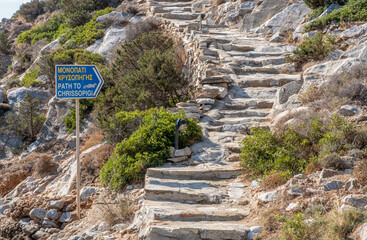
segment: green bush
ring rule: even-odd
[[[105,60],[106,59],[102,56],[98,54],[92,53],[86,50],[80,49],[74,49],[68,50],[60,49],[60,50],[53,54],[53,61],[55,65],[64,64],[75,64],[88,65],[86,64],[92,65],[96,65],[100,67],[101,67]]]
[[[182,66],[178,57],[173,50],[174,44],[172,40],[160,32],[150,32],[141,36],[133,41],[124,43],[120,51],[118,51],[118,56],[109,72],[105,76],[106,83],[104,92],[98,97],[96,107],[96,116],[101,126],[110,124],[103,122],[107,121],[107,117],[115,114],[120,111],[125,111],[144,110],[155,107],[167,107],[171,106],[177,102],[185,100],[189,94],[189,84],[188,80],[184,79],[181,72]]]
[[[313,10],[311,14],[309,14],[309,20],[311,20],[315,19],[321,15],[327,8],[323,6],[318,8],[317,8]]]
[[[27,92],[23,102],[20,103],[19,107],[16,107],[15,110],[18,113],[9,113],[5,118],[7,125],[6,131],[8,131],[21,137],[25,140],[30,142],[35,140],[37,135],[45,121],[45,117],[42,113],[40,102],[37,98],[34,98]]]
[[[307,37],[305,41],[302,44],[298,45],[297,49],[293,51],[292,55],[287,56],[287,61],[296,63],[301,65],[309,61],[317,61],[322,59],[326,57],[334,48],[335,38],[329,35],[325,35],[321,32],[318,32],[315,36],[311,37]]]
[[[287,240],[306,240],[311,239],[309,235],[309,231],[310,231],[308,224],[305,223],[305,221],[304,217],[302,213],[298,213],[292,217],[286,217],[284,216],[278,217],[278,221],[282,223],[283,223],[282,230],[282,239]]]
[[[33,44],[38,41],[42,39],[46,39],[49,43],[50,42],[56,39],[62,34],[63,34],[66,28],[65,20],[65,16],[62,14],[57,14],[46,22],[27,31],[19,35],[17,39],[18,43],[26,43]]]
[[[189,145],[201,139],[201,129],[195,120],[187,119],[184,113],[175,114],[163,109],[151,109],[145,113],[140,126],[135,132],[131,134],[129,138],[124,139],[121,143],[117,144],[114,155],[103,167],[100,174],[100,180],[103,185],[107,185],[116,190],[123,188],[128,183],[135,181],[141,181],[147,168],[161,165],[169,156],[169,149],[173,147],[175,136],[175,123],[177,119],[182,118],[186,120],[187,124],[186,130],[180,131],[179,142],[181,148]],[[136,115],[136,111],[131,114]]]
[[[304,0],[305,4],[312,9],[316,9],[318,8],[327,6],[333,3],[336,4],[343,5],[349,0]]]
[[[250,175],[255,176],[266,175],[275,172],[281,172],[291,174],[296,174],[301,172],[305,169],[310,158],[304,150],[310,144],[308,140],[303,138],[292,129],[288,129],[280,134],[275,134],[268,130],[265,130],[261,128],[253,128],[250,136],[243,139],[242,144],[242,148],[240,156],[241,160],[241,165]]]
[[[23,79],[19,82],[20,86],[27,87],[29,87],[36,83],[36,80],[39,76],[41,71],[40,67],[38,67],[31,69],[29,72],[24,75]]]
[[[64,44],[66,43],[65,47],[70,48],[76,48],[81,45],[88,46],[95,42],[98,38],[99,39],[103,38],[104,34],[103,25],[96,23],[96,19],[100,16],[104,15],[111,12],[114,8],[105,8],[107,9],[100,10],[93,12],[93,17],[89,21],[82,25],[70,28],[67,24],[67,14],[58,14],[51,18],[46,22],[27,31],[19,35],[17,39],[18,43],[26,43],[33,44],[41,39],[45,39],[50,42],[59,38],[61,43]]]
[[[36,0],[32,0],[32,1],[25,3],[23,3],[18,11],[18,14],[23,17],[26,21],[30,22],[34,20],[40,15],[46,12],[44,10],[45,3],[44,1]]]
[[[79,123],[82,124],[84,119],[86,118],[93,108],[94,102],[96,100],[92,99],[80,99],[79,110]],[[76,128],[76,109],[75,107],[71,109],[69,113],[63,120],[68,131],[68,133],[72,133]]]
[[[332,22],[336,21],[337,23],[344,22],[359,21],[363,21],[367,20],[367,0],[350,0],[340,9],[336,10],[329,14],[321,18],[319,18],[313,21],[306,26],[305,25],[304,31],[308,31],[320,29],[323,29],[330,25]]]
[[[89,21],[91,17],[90,13],[96,10],[104,9],[104,8],[108,7],[108,0],[61,0],[61,8],[64,12],[66,14],[67,20],[68,25],[72,28],[82,25]]]
[[[241,162],[241,166],[252,176],[258,177],[258,176],[271,174],[277,172],[288,175],[288,176],[303,172],[307,166],[317,160],[319,165],[323,167],[333,167],[339,169],[345,168],[338,158],[330,158],[330,155],[334,153],[342,154],[352,149],[364,149],[367,145],[367,132],[360,127],[337,115],[334,115],[331,120],[322,121],[316,117],[308,126],[304,125],[299,129],[302,133],[297,132],[296,129],[289,128],[279,133],[272,133],[271,131],[258,128],[252,129],[252,135],[245,138],[242,142],[242,148],[240,156]]]

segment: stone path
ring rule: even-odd
[[[239,178],[242,173],[239,164],[239,142],[249,133],[249,126],[257,126],[267,127],[267,117],[274,103],[277,92],[282,85],[299,79],[299,75],[294,73],[291,68],[285,61],[285,53],[291,48],[270,43],[263,39],[230,29],[224,26],[204,26],[204,30],[197,31],[198,13],[193,12],[192,7],[193,2],[181,0],[179,1],[149,1],[151,14],[170,23],[170,30],[186,43],[189,57],[187,64],[193,68],[193,78],[197,87],[196,100],[206,112],[200,121],[204,134],[203,141],[192,146],[193,153],[189,166],[168,164],[163,167],[149,169],[146,176],[145,201],[139,217],[145,225],[140,232],[140,237],[152,240],[180,239],[191,240],[202,239],[211,240],[248,239],[249,228],[255,225],[246,219],[250,211],[249,203],[251,199],[250,186]]]

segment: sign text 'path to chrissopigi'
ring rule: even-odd
[[[95,66],[87,65],[58,65],[55,67],[56,73],[56,97],[59,98],[69,99],[80,98],[80,99],[87,98],[95,98],[98,94],[103,84],[103,80],[98,70]]]

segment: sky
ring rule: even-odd
[[[31,0],[0,0],[0,22],[2,18],[11,18],[11,17],[19,8],[22,3],[28,2]]]

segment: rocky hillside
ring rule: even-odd
[[[22,6],[12,19],[3,19],[0,25],[0,180],[0,237],[6,239],[213,239],[365,239],[367,235],[366,157],[367,137],[366,32],[366,0],[333,1],[297,0],[225,1],[221,0],[133,1],[128,2],[95,0],[34,0]],[[106,82],[97,100],[81,102],[82,123],[81,136],[82,219],[77,218],[75,208],[76,183],[75,136],[75,107],[73,101],[54,98],[54,67],[58,64],[97,64]],[[187,128],[179,133],[179,150],[173,150],[175,122],[179,117],[186,120]],[[198,24],[203,13],[202,27]]]

